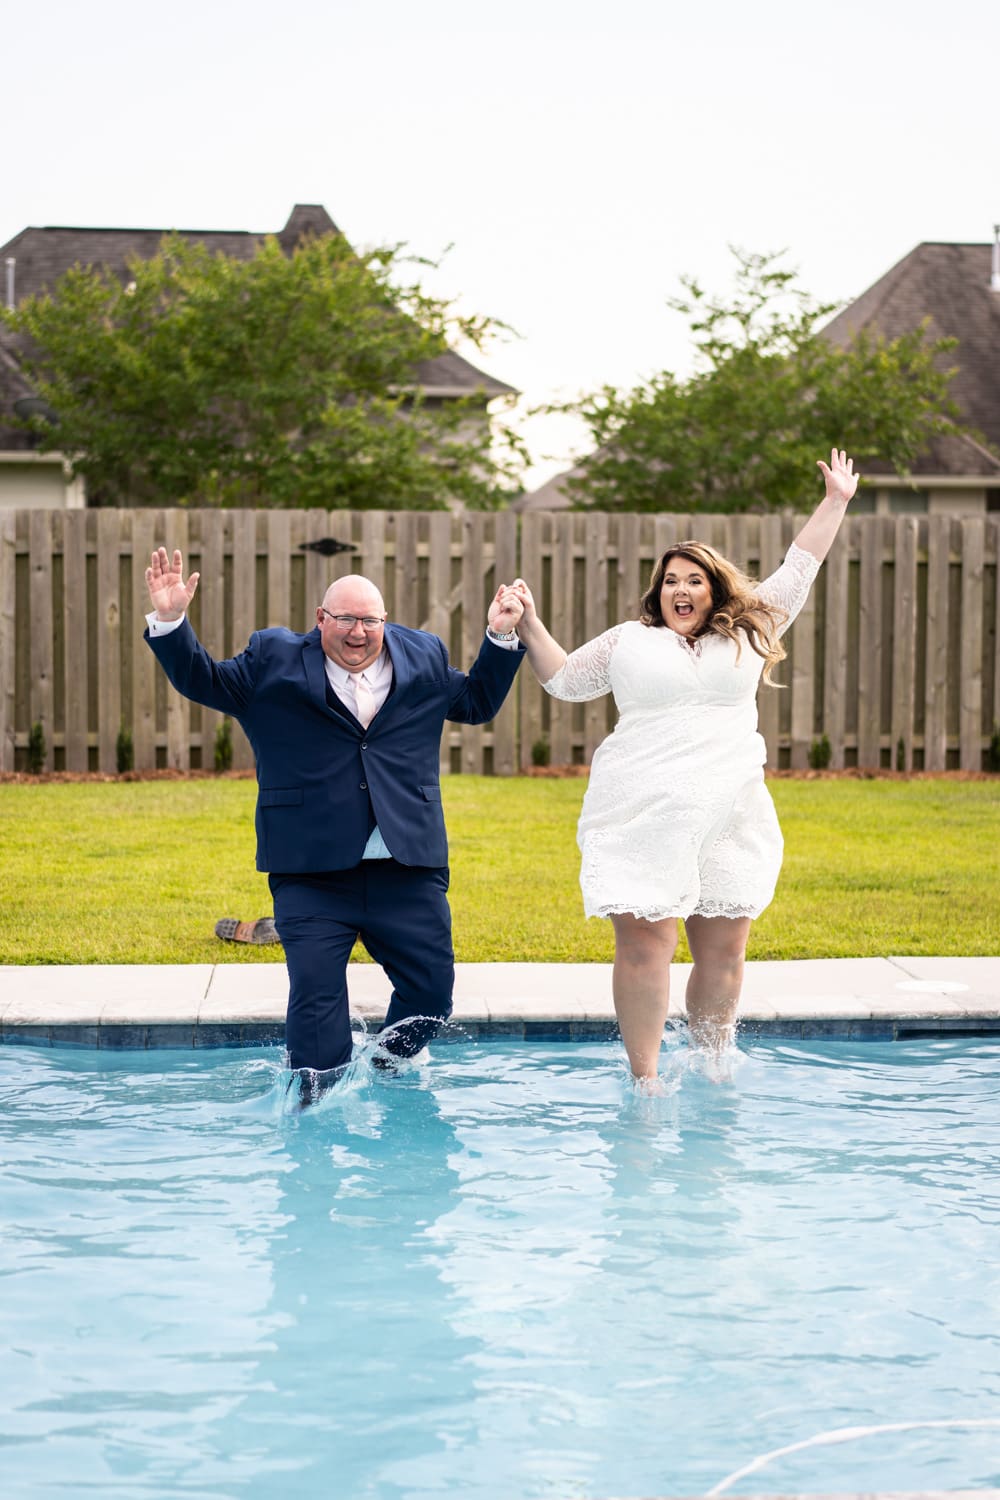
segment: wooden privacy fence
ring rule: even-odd
[[[559,514],[170,510],[0,511],[0,770],[24,769],[32,726],[42,725],[48,769],[116,771],[119,731],[131,733],[136,769],[212,767],[220,715],[184,701],[170,689],[141,638],[146,601],[143,573],[155,544],[182,548],[186,568],[202,573],[191,619],[210,652],[223,657],[241,649],[253,629],[274,623],[309,630],[329,581],[350,572],[364,573],[382,589],[391,619],[438,633],[456,665],[467,666],[478,651],[489,601],[498,583],[522,574],[532,586],[553,635],[570,648],[635,613],[654,561],[671,543],[694,535],[708,541],[756,577],[774,571],[802,521],[797,517]],[[760,717],[772,767],[804,767],[813,745],[828,736],[834,766],[980,770],[1000,711],[998,517],[849,517],[799,619],[786,638],[790,658],[777,671],[785,690],[760,690]],[[611,698],[572,706],[547,698],[526,666],[497,721],[481,728],[445,726],[441,770],[511,775],[532,762],[534,746],[544,745],[553,764],[586,763],[615,720]],[[249,746],[234,725],[234,765],[250,765]]]

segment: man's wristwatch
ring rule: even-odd
[[[516,639],[516,631],[502,632],[497,631],[488,624],[486,628],[486,633],[489,638],[495,641],[502,642],[509,642]]]

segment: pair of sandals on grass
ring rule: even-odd
[[[256,945],[276,944],[280,942],[272,917],[267,916],[256,919],[245,921],[235,918],[223,918],[215,923],[215,935],[224,941]]]

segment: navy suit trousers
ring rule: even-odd
[[[350,869],[313,874],[270,874],[276,928],[284,948],[289,977],[286,1043],[291,1068],[324,1071],[347,1064],[352,1052],[346,970],[352,948],[359,937],[372,958],[383,968],[393,987],[385,1021],[384,1048],[397,1056],[411,1056],[421,1049],[451,1012],[454,975],[447,867],[412,867],[386,859],[364,861]]]

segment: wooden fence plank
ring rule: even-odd
[[[168,769],[185,770],[190,769],[191,727],[191,702],[171,688],[165,698],[165,760]],[[170,546],[180,549],[185,562],[185,571],[190,572],[190,512],[177,510],[165,516],[160,534],[171,538]],[[148,651],[142,650],[139,655],[148,656]],[[142,608],[148,608],[144,600]]]
[[[131,540],[130,563],[132,610],[128,625],[132,666],[131,679],[132,731],[136,768],[156,767],[156,664],[152,653],[140,638],[144,615],[150,608],[145,572],[155,545],[165,544],[171,553],[175,544],[174,533],[167,540],[166,519],[162,511],[135,510],[131,514]],[[168,696],[178,696],[171,687]]]
[[[551,598],[549,627],[553,636],[569,653],[583,643],[574,637],[573,598],[574,535],[578,513],[566,512],[552,516],[550,554]],[[574,705],[568,702],[552,699],[549,736],[552,763],[558,765],[571,763],[573,756],[573,725]]]
[[[389,616],[396,622],[414,628],[419,628],[419,598],[418,515],[413,512],[402,512],[395,516],[395,553],[393,567],[392,605]]]
[[[193,514],[192,519],[198,526],[198,543],[189,542],[192,553],[196,552],[201,579],[196,600],[198,607],[197,627],[199,638],[208,651],[218,659],[226,658],[225,625],[225,574],[224,513],[218,510],[203,509]],[[201,768],[214,769],[215,739],[225,717],[218,711],[199,705]]]
[[[117,739],[122,726],[122,641],[121,560],[126,514],[110,508],[97,511],[97,622],[96,657],[98,692],[98,717],[97,738],[99,771],[110,774],[117,770]]]
[[[890,733],[892,767],[909,771],[913,770],[914,733],[914,700],[916,668],[918,522],[914,516],[898,516],[895,521],[893,577],[893,640],[891,696],[892,702]]]
[[[89,764],[88,735],[88,680],[87,539],[88,512],[82,511],[66,511],[64,517],[62,626],[64,638],[65,701],[64,756],[66,770],[87,771]]]
[[[29,613],[30,625],[29,648],[30,676],[29,701],[29,725],[41,724],[46,743],[44,769],[51,772],[54,762],[53,599],[52,571],[54,512],[39,509],[29,514]]]
[[[304,587],[307,617],[305,624],[308,629],[312,629],[315,623],[315,611],[322,603],[328,588],[333,579],[333,557],[327,557],[310,545],[327,539],[348,541],[348,537],[339,535],[340,529],[347,530],[343,525],[335,531],[331,524],[330,514],[320,510],[310,510],[305,513],[305,535],[303,539],[307,544],[303,551],[305,559],[305,576]],[[349,560],[353,558],[353,552],[337,554]]]
[[[255,511],[234,511],[227,514],[227,525],[231,524],[232,571],[231,578],[232,636],[230,654],[235,655],[244,650],[256,626],[257,603],[256,574],[257,542],[257,520]],[[241,728],[233,723],[233,767],[247,770],[254,765],[252,750]]]
[[[659,560],[678,539],[677,526],[677,518],[671,515],[658,515],[653,518],[654,523],[653,534],[653,553],[655,565]],[[618,621],[608,621],[610,625]]]
[[[960,524],[962,577],[960,619],[960,658],[959,679],[960,693],[959,758],[960,768],[965,771],[980,771],[982,767],[983,656],[983,619],[985,540],[985,521],[980,518],[964,518]]]
[[[749,571],[749,547],[747,529],[747,519],[745,515],[739,514],[727,518],[724,555],[744,573]]]
[[[637,618],[640,599],[648,583],[648,578],[643,578],[639,556],[639,516],[632,514],[622,514],[618,519],[618,544],[616,568],[617,618],[621,621]]]
[[[848,522],[843,527],[825,562],[826,571],[823,729],[829,739],[832,751],[831,766],[839,769],[845,766],[845,743],[848,613],[848,565],[850,552]]]
[[[266,538],[264,545],[266,572],[267,606],[266,622],[269,627],[291,628],[291,569],[290,546],[290,513],[286,510],[275,510],[264,514]]]
[[[949,625],[950,518],[946,516],[930,516],[928,526],[927,609],[926,614],[927,633],[926,664],[924,755],[924,770],[944,770],[947,763],[947,696]]]
[[[523,665],[519,673],[520,740],[520,767],[526,767],[532,764],[533,747],[544,739],[544,712],[546,695],[528,666]],[[528,512],[522,517],[519,573],[531,589],[538,609],[544,618],[542,547],[543,518],[541,513]]]
[[[860,768],[875,769],[880,766],[881,756],[882,606],[882,570],[881,519],[875,517],[868,544],[861,548],[860,569],[858,687],[858,740],[857,763]]]
[[[445,513],[432,513],[428,519],[428,595],[427,618],[420,626],[441,638],[451,654],[453,645],[451,633],[451,549],[452,517]],[[446,724],[441,743],[440,768],[442,776],[451,772],[452,728]]]
[[[386,534],[385,513],[381,511],[365,511],[361,518],[361,554],[356,571],[371,580],[382,593],[386,587],[386,561],[385,556]]]
[[[0,771],[13,772],[15,763],[15,672],[16,650],[16,517],[12,511],[0,512]]]
[[[989,544],[994,574],[994,611],[992,637],[994,644],[992,682],[992,719],[984,727],[988,735],[992,734],[994,727],[1000,727],[1000,517],[990,516],[988,520],[987,531],[990,538]]]
[[[792,657],[790,672],[777,671],[778,680],[789,682],[791,693],[789,720],[789,764],[792,769],[805,769],[809,764],[809,756],[815,733],[817,682],[817,588],[814,584],[801,611],[785,640]],[[805,518],[792,516],[789,529],[793,538],[800,530]],[[734,517],[733,521],[742,521],[743,517]]]

